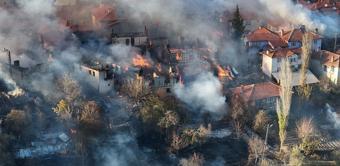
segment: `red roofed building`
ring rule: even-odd
[[[294,71],[298,71],[301,66],[301,49],[296,49],[282,48],[278,48],[280,49],[273,50],[269,50],[262,52],[261,51],[262,57],[262,71],[267,75],[270,77],[272,76],[272,73],[276,73],[280,71],[280,70],[282,59],[287,58],[288,58]]]
[[[312,50],[317,51],[321,50],[322,37],[319,35],[313,32],[307,32],[303,26],[300,28],[298,28],[288,31],[281,30],[280,32],[276,32],[272,31],[265,27],[260,27],[247,35],[245,39],[246,45],[248,48],[253,47],[263,50],[269,49],[286,48],[297,48],[301,47],[302,43],[302,39],[305,32],[312,36],[313,40]]]
[[[91,32],[104,30],[113,25],[117,20],[114,7],[113,5],[105,4],[101,3],[96,6],[91,3],[82,2],[81,4],[80,2],[75,5],[63,6],[59,6],[57,10],[57,15],[59,19],[60,23],[69,28],[75,32]]]
[[[318,11],[326,13],[330,13],[337,12],[335,13],[340,14],[340,2],[339,2],[336,0],[317,0],[317,1],[313,3],[307,0],[298,0],[298,4],[299,3],[309,9],[314,11]]]
[[[261,49],[263,49],[269,46],[271,48],[283,47],[287,47],[288,46],[287,43],[285,43],[284,39],[283,41],[279,34],[270,30],[265,27],[259,27],[259,28],[252,32],[251,31],[248,35],[247,34],[245,39],[246,41],[246,46],[249,47],[255,47]]]
[[[232,94],[240,96],[243,100],[245,102],[252,106],[256,107],[257,109],[272,110],[276,110],[276,103],[280,95],[280,87],[277,85],[270,82],[264,82],[266,83],[261,83],[242,86],[241,86],[231,89]]]
[[[289,48],[300,48],[302,45],[303,36],[306,32],[305,28],[304,27],[300,27],[302,28],[295,29],[285,32],[283,32],[282,39],[287,43]],[[321,50],[322,37],[319,35],[313,32],[308,32],[308,34],[312,37],[313,41],[312,46],[312,50],[317,51]]]
[[[322,76],[325,76],[330,79],[330,81],[334,83],[336,85],[340,85],[340,54],[327,51],[323,50],[324,51],[321,51],[317,54],[313,55],[312,60],[312,64],[313,70]]]

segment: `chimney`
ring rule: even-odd
[[[306,31],[305,25],[301,25],[300,27],[300,31],[303,33],[307,32]]]
[[[281,29],[280,34],[281,38],[284,34],[284,30],[282,29]]]
[[[331,56],[331,62],[334,62],[335,60],[334,56]]]

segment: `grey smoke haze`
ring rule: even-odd
[[[226,110],[222,109],[225,107],[225,98],[222,94],[221,89],[222,91],[222,86],[220,82],[212,73],[207,73],[206,72],[199,74],[195,79],[195,80],[189,83],[184,85],[184,86],[180,84],[175,85],[174,89],[174,93],[175,93],[177,97],[195,109],[201,109],[201,110],[210,112],[216,114],[223,114]]]

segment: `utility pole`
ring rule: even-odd
[[[9,49],[5,48],[4,47],[3,52],[7,52],[8,59],[8,63],[9,67],[10,76],[12,76],[12,69],[11,60],[12,62],[11,57],[11,53]]]
[[[266,132],[264,145],[262,153],[261,162],[262,163],[264,158],[264,154],[267,147],[267,143],[268,137],[269,128],[270,128],[274,125],[272,124],[267,124],[266,128]]]

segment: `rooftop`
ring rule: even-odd
[[[301,54],[301,48],[296,48],[292,49],[286,48],[277,48],[279,49],[272,50],[268,50],[261,53],[263,55],[265,55],[272,58],[285,57],[289,57],[294,55],[298,55]]]
[[[280,87],[277,85],[270,82],[266,82],[262,83],[248,85],[244,85],[231,89],[232,93],[235,94],[240,95],[246,103],[247,102],[254,101],[268,98],[272,97],[276,97],[280,95]]]

